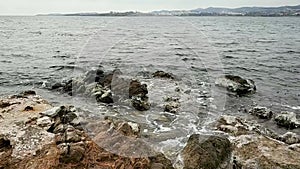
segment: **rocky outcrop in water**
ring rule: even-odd
[[[271,119],[273,115],[273,112],[269,109],[265,107],[256,106],[249,110],[249,113],[262,119]]]
[[[225,76],[220,78],[216,80],[215,85],[223,87],[230,91],[235,93],[240,96],[247,94],[253,93],[256,91],[256,87],[254,81],[250,79],[243,79],[243,78],[239,76],[229,75],[225,75]]]
[[[148,95],[147,97],[148,92],[147,85],[142,83],[135,79],[126,79],[121,77],[122,73],[118,68],[114,70],[109,72],[105,72],[101,69],[96,69],[87,72],[82,76],[76,77],[61,83],[55,83],[50,89],[61,91],[70,95],[77,95],[95,99],[97,102],[109,104],[113,103],[120,100],[121,98],[124,100],[131,99],[131,105],[136,109],[140,111],[150,110],[150,104],[148,100]]]
[[[282,112],[280,113],[275,116],[275,120],[278,125],[281,126],[282,126],[289,129],[293,129],[298,128],[300,127],[300,123],[296,116],[296,114],[292,112]]]

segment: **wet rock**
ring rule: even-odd
[[[100,78],[97,82],[101,85],[105,87],[111,88],[111,86],[113,79],[122,74],[122,72],[118,69],[114,69],[116,70],[111,71],[113,72],[107,73],[102,77],[104,78]]]
[[[282,112],[277,115],[276,114],[275,121],[277,124],[278,125],[284,127],[288,129],[292,129],[299,128],[300,126],[300,122],[297,120],[296,115],[294,112]]]
[[[249,113],[262,119],[271,119],[273,114],[273,112],[269,109],[265,107],[262,107],[259,106],[255,107],[250,110],[249,109]]]
[[[21,93],[25,96],[32,95],[36,95],[36,92],[32,90],[28,90]]]
[[[130,98],[134,96],[139,96],[143,98],[144,97],[148,94],[147,84],[146,86],[146,84],[142,84],[137,80],[133,80],[130,82],[129,91],[129,96]]]
[[[51,86],[52,91],[53,90],[55,90],[63,87],[63,84],[61,83],[57,83],[59,82],[55,83]]]
[[[96,96],[97,103],[98,102],[106,103],[110,104],[108,103],[113,103],[114,102],[112,96],[112,94],[110,90],[107,91],[106,90],[103,94],[101,91],[101,94]]]
[[[215,84],[218,86],[224,87],[225,88],[232,92],[234,92],[238,95],[241,96],[247,94],[252,93],[256,91],[256,87],[254,81],[250,79],[244,79],[238,76],[229,75],[225,75],[225,76],[216,80]]]
[[[89,84],[95,82],[99,82],[100,80],[100,79],[104,78],[104,71],[101,69],[95,69],[97,70],[93,70],[86,72],[85,76],[84,81]]]
[[[179,111],[180,103],[172,101],[167,103],[166,103],[164,107],[164,110],[165,112],[176,113]]]
[[[146,100],[142,100],[141,98],[137,97],[133,97],[131,101],[133,107],[137,110],[141,111],[145,111],[150,109],[150,103]]]
[[[279,139],[284,142],[288,144],[295,144],[300,143],[300,138],[296,133],[290,132],[288,132],[286,133],[281,136],[280,137]]]
[[[230,142],[227,138],[225,138],[217,136],[210,136],[207,138],[201,138],[201,136],[197,134],[193,134],[189,139],[186,146],[185,146],[183,150],[182,155],[184,162],[184,169],[215,169],[219,167],[229,156],[230,155],[232,150]]]
[[[156,72],[152,74],[154,78],[155,77],[164,78],[171,79],[175,79],[174,75],[173,75],[169,73],[167,73],[163,71],[156,71]]]

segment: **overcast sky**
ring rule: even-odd
[[[129,11],[129,10],[146,12],[155,10],[168,9],[166,10],[175,9],[190,9],[212,7],[229,7],[254,6],[271,6],[294,5],[300,5],[300,0],[208,0],[210,1],[202,0],[0,0],[0,15],[30,15],[48,13],[61,13],[84,12],[97,12],[120,11]]]

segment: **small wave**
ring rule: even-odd
[[[250,49],[238,49],[234,50],[228,50],[224,52],[228,52],[230,53],[239,52],[247,52],[252,53],[253,52],[257,52],[259,51],[252,49],[254,50]]]
[[[294,106],[286,105],[282,105],[285,107],[292,108],[290,109],[296,110],[300,110],[300,106]]]
[[[279,42],[277,40],[256,40],[255,43],[270,43]]]
[[[34,57],[32,55],[28,54],[11,54],[11,56],[16,57],[21,57],[25,58]]]
[[[188,56],[188,54],[178,53],[174,54],[177,56]]]

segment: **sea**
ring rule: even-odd
[[[145,131],[160,137],[155,144],[165,152],[177,150],[183,143],[180,139],[194,133],[208,132],[206,126],[223,115],[231,115],[245,117],[281,134],[285,133],[286,129],[278,127],[273,120],[261,120],[248,114],[247,110],[254,106],[262,106],[270,108],[275,114],[284,111],[293,111],[300,117],[300,17],[231,17],[227,16],[193,17],[110,17],[22,16],[0,16],[0,96],[3,97],[30,89],[34,90],[53,105],[72,104],[98,114],[115,116],[136,122],[144,124]],[[89,104],[86,99],[73,97],[48,89],[52,84],[78,76],[91,69],[100,66],[105,70],[118,69],[129,77],[136,78],[148,85],[150,103],[152,100],[154,109],[142,113],[135,111],[129,107],[121,108],[116,105],[118,111],[113,113],[106,113],[96,104]],[[235,75],[254,80],[257,89],[255,93],[241,97],[227,91],[220,89],[214,85],[215,80],[226,74]],[[178,115],[166,114],[161,108],[165,97],[173,96],[175,87],[181,88],[183,94],[181,100],[182,107]],[[158,70],[169,72],[179,78],[178,82],[151,78],[146,76]],[[165,134],[174,131],[173,135]],[[293,130],[299,134],[299,130]]]

